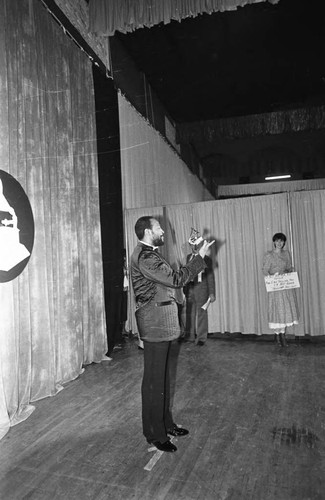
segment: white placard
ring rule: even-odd
[[[299,288],[300,286],[299,280],[297,272],[288,273],[279,275],[265,276],[264,278],[267,292],[283,290],[286,289]]]

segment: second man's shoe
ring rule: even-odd
[[[166,452],[173,452],[177,451],[177,447],[170,441],[169,440],[162,443],[159,441],[152,441],[151,444],[153,444],[158,450]]]
[[[175,424],[173,428],[172,429],[167,431],[168,434],[174,436],[184,436],[189,434],[189,432],[187,429],[180,427],[179,427]]]

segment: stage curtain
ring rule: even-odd
[[[208,311],[210,331],[221,332],[240,332],[244,334],[255,333],[260,334],[268,332],[266,312],[266,295],[263,275],[261,270],[264,253],[271,248],[273,234],[278,231],[288,234],[290,229],[286,195],[219,201],[192,205],[192,223],[207,239],[215,239],[216,243],[212,249],[211,256],[215,266],[216,284],[216,302],[212,304]],[[179,229],[180,218],[176,212],[172,218],[176,235]],[[170,211],[168,208],[167,213],[169,218]]]
[[[240,332],[244,334],[259,334],[268,333],[266,303],[267,299],[262,271],[263,254],[272,247],[272,235],[279,231],[289,234],[290,230],[288,199],[286,194],[256,197],[169,206],[164,208],[164,220],[165,228],[169,228],[166,237],[167,254],[170,262],[176,266],[185,262],[186,254],[190,252],[190,247],[187,242],[192,226],[200,231],[205,237],[217,240],[211,252],[215,267],[217,301],[208,310],[210,332]],[[133,211],[128,211],[128,220],[132,219]],[[137,328],[133,321],[132,328]]]
[[[262,196],[230,199],[146,209],[148,213],[163,213],[163,226],[166,230],[166,240],[164,254],[174,266],[185,263],[185,256],[191,250],[187,242],[192,226],[202,232],[207,238],[215,239],[216,243],[212,248],[212,256],[215,266],[216,288],[216,301],[208,309],[210,332],[240,332],[244,334],[272,334],[268,328],[267,313],[267,297],[262,270],[263,253],[272,249],[272,235],[280,231],[287,235],[287,247],[293,255],[295,269],[298,273],[301,286],[296,292],[300,314],[299,325],[288,328],[288,334],[299,336],[307,335],[314,336],[324,335],[325,325],[325,316],[322,299],[325,293],[324,285],[325,279],[324,255],[325,251],[325,190],[317,190],[292,193],[273,194]],[[128,233],[133,231],[133,225],[141,211],[128,210],[126,219],[133,222],[125,228]],[[130,324],[132,329],[136,331],[136,324],[133,314],[134,310],[130,310]],[[130,239],[130,253],[135,239]]]
[[[176,203],[186,203],[213,199],[213,197],[199,179],[189,170],[187,166],[159,132],[152,127],[120,93],[119,95],[120,143],[121,149],[122,190],[123,204],[124,209],[146,207],[161,206]]]
[[[300,313],[301,313],[300,323],[304,329],[304,333],[310,335],[325,335],[325,310],[324,306],[325,284],[325,190],[318,190],[316,191],[290,193],[292,217],[294,256],[296,270],[298,270],[301,284],[302,284],[300,292],[303,296]]]
[[[110,70],[110,59],[108,39],[100,36],[97,37],[94,33],[89,33],[89,4],[84,0],[55,0],[55,2],[72,24],[78,30],[82,37],[98,56],[105,65],[108,70]],[[47,3],[51,9],[50,3],[48,1]]]
[[[77,377],[83,370],[83,364],[102,361],[107,349],[103,291],[95,121],[95,110],[91,62],[64,33],[38,0],[4,0],[0,5],[0,110],[1,114],[0,137],[0,168],[18,180],[29,198],[33,212],[35,225],[35,238],[33,251],[27,267],[15,280],[0,284],[1,317],[0,332],[0,438],[8,431],[9,427],[25,419],[33,410],[31,402],[57,393],[65,383]]]
[[[183,19],[205,13],[211,14],[215,12],[231,11],[249,4],[259,3],[263,1],[267,1],[275,5],[280,0],[132,0],[89,0],[89,30],[100,35],[112,36],[116,30],[124,33],[129,32],[142,27],[151,27],[162,22],[166,25],[173,20],[181,21]]]

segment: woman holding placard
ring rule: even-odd
[[[298,311],[296,295],[294,289],[280,289],[268,292],[268,318],[269,328],[273,330],[276,338],[277,344],[284,347],[288,346],[285,336],[286,331],[286,327],[298,324]],[[289,251],[284,249],[286,241],[286,236],[282,233],[275,233],[272,239],[274,247],[272,251],[268,251],[264,256],[263,263],[263,272],[264,276],[276,276],[285,274],[293,271],[292,261],[291,256]]]

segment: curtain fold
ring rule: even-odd
[[[187,166],[167,142],[132,106],[120,93],[118,97],[119,107],[122,186],[123,208],[127,209],[137,207],[152,207],[177,203],[185,203],[213,199],[212,195],[195,175],[191,173]]]
[[[0,78],[0,108],[1,114],[0,137],[1,168],[16,178],[26,192],[32,207],[35,225],[35,242],[30,261],[22,273],[13,281],[0,284],[0,295],[2,318],[0,328],[0,438],[13,425],[27,417],[33,408],[29,403],[44,397],[56,394],[66,382],[75,378],[82,372],[84,364],[101,361],[107,350],[103,289],[95,119],[95,108],[91,62],[63,32],[38,0],[6,0],[0,4]]]
[[[190,17],[195,17],[200,14],[235,10],[239,7],[264,1],[275,4],[280,0],[169,0],[89,0],[89,30],[95,33],[108,36],[114,35],[115,31],[129,32],[142,27],[151,27],[162,22],[166,25],[173,20],[181,21],[183,19]]]
[[[55,0],[55,2],[69,20],[77,29],[87,43],[100,58],[104,63],[106,67],[110,70],[110,60],[108,40],[100,36],[97,37],[94,33],[89,33],[89,4],[84,0]]]
[[[301,316],[300,321],[300,328],[303,329],[303,333],[310,335],[325,335],[325,310],[324,306],[325,286],[325,190],[318,191],[314,191],[290,193],[293,232],[294,258],[295,267],[299,274],[301,285],[299,292],[302,296],[300,311]]]

